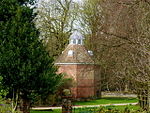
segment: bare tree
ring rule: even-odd
[[[114,86],[118,86],[118,89],[124,89],[128,85],[132,91],[138,93],[140,89],[145,89],[139,93],[145,91],[147,94],[147,85],[149,81],[150,69],[150,63],[149,59],[150,55],[149,53],[150,47],[150,6],[149,1],[137,0],[131,1],[133,0],[110,0],[102,1],[96,0],[92,1],[88,0],[84,3],[82,14],[85,26],[88,27],[87,46],[93,50],[96,55],[95,61],[100,64],[103,69],[102,73],[104,80],[105,78],[104,85],[114,90]]]
[[[76,3],[71,0],[52,0],[46,1],[42,0],[39,4],[39,6],[37,10],[38,13],[36,21],[37,28],[40,30],[40,36],[44,41],[45,45],[46,43],[48,48],[46,48],[50,51],[50,55],[56,57],[60,54],[65,47],[68,41],[68,38],[73,30],[74,30],[74,23],[76,19],[76,14],[75,10],[74,10],[77,5],[76,4]]]

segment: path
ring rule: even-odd
[[[77,106],[73,106],[73,108],[78,108],[91,107],[95,107],[108,106],[112,105],[115,106],[129,105],[135,105],[138,103],[122,103],[118,104],[108,104],[94,105],[87,105]],[[34,107],[31,109],[36,110],[43,110],[56,109],[62,109],[62,107]]]
[[[126,97],[130,98],[128,97],[133,98],[137,98],[137,95],[135,94],[126,94],[118,92],[102,92],[102,97]]]

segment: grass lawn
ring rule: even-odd
[[[123,103],[133,103],[137,102],[137,99],[133,98],[126,98],[112,97],[106,97],[104,98],[95,100],[80,102],[75,102],[72,104],[77,105],[95,105],[108,104]],[[139,109],[139,106],[129,105],[127,106],[107,106],[104,108],[109,109],[107,108],[116,109],[122,110],[125,109],[127,107],[130,109],[136,110]],[[44,110],[42,111],[43,110],[38,111],[36,110],[32,110],[31,113],[61,113],[61,110],[59,109],[55,109],[57,110],[49,111]],[[78,108],[74,111],[77,111],[81,108]]]
[[[29,113],[61,113],[61,109],[56,109],[52,111],[40,110],[33,110]]]
[[[138,110],[139,108],[139,106],[133,105],[129,105],[127,106],[107,106],[103,108],[107,109],[111,109],[124,110],[126,108],[130,109],[131,110]],[[46,111],[42,110],[44,111],[32,110],[31,113],[61,113],[61,110],[60,109],[56,109],[52,111]],[[83,110],[83,111],[87,109],[99,109],[97,108],[79,108],[75,109],[75,112],[78,113],[78,112]]]
[[[121,103],[134,103],[139,101],[135,98],[126,98],[112,97],[103,97],[105,98],[95,100],[87,101],[78,102],[74,102],[73,105],[94,105],[107,104],[115,104],[118,103],[116,104]]]
[[[131,110],[132,109],[133,110],[137,110],[141,108],[137,105],[128,105],[126,106],[106,106],[108,107],[112,107],[114,109],[124,110],[126,107],[130,109]]]

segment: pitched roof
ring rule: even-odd
[[[83,45],[79,45],[69,44],[65,50],[64,51],[55,62],[56,64],[63,63],[77,63],[90,64],[94,64],[94,62],[86,49]],[[72,55],[68,55],[68,53],[71,49],[72,53]]]

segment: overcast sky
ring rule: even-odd
[[[81,2],[83,0],[72,0],[76,2]]]
[[[83,0],[72,0],[75,2],[81,2]],[[46,1],[51,1],[49,0],[43,0]],[[42,0],[37,0],[40,1]]]

